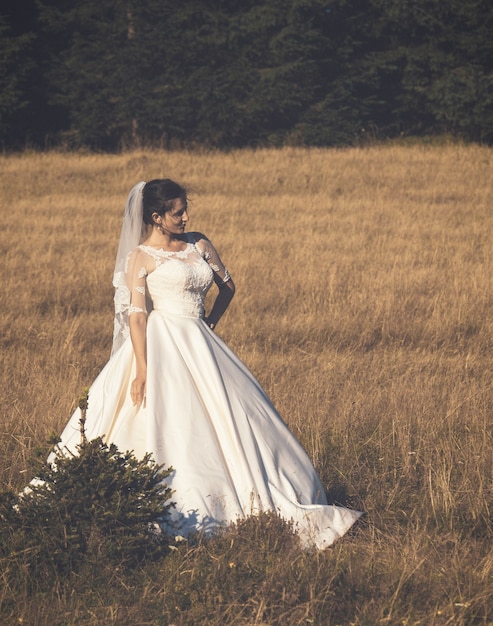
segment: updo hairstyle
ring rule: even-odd
[[[143,191],[143,221],[145,225],[153,225],[152,213],[158,213],[161,217],[167,212],[172,209],[175,200],[179,198],[186,200],[186,190],[180,185],[170,179],[153,179],[145,184]]]

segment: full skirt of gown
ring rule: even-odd
[[[135,359],[130,337],[110,359],[90,388],[85,427],[88,440],[101,435],[107,443],[114,443],[122,451],[132,450],[139,459],[149,452],[156,462],[174,468],[166,483],[175,491],[171,499],[177,506],[171,510],[174,534],[186,536],[197,530],[207,532],[250,515],[265,511],[273,511],[293,523],[305,546],[327,547],[344,534],[362,514],[340,506],[328,505],[323,487],[306,453],[280,417],[266,394],[249,370],[201,318],[153,311],[149,315],[147,329],[147,388],[145,405],[134,406],[130,397],[130,386],[135,374]],[[63,431],[60,446],[74,452],[80,440],[80,410],[77,408]]]

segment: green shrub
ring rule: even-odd
[[[16,495],[11,492],[0,494],[0,557],[2,561],[4,581],[14,588],[20,583],[19,575],[31,590],[39,590],[51,586],[60,576],[64,578],[87,568],[94,570],[95,576],[105,566],[132,566],[145,558],[157,558],[168,550],[168,538],[160,530],[159,523],[169,517],[171,490],[165,482],[171,470],[155,463],[149,454],[139,461],[131,452],[121,453],[114,444],[105,444],[101,437],[87,441],[84,432],[85,413],[88,397],[82,399],[81,439],[76,456],[58,448],[52,464],[44,463],[37,473],[35,479],[23,493]]]

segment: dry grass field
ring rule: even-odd
[[[322,553],[305,553],[270,523],[248,524],[218,539],[192,546],[180,546],[163,560],[127,574],[115,572],[96,583],[76,577],[41,595],[0,587],[1,624],[63,625],[226,624],[452,625],[493,624],[493,237],[493,151],[482,146],[385,146],[338,150],[311,149],[249,150],[228,153],[134,152],[117,155],[47,153],[0,156],[2,293],[3,309],[1,317],[0,490],[20,490],[30,478],[29,460],[39,447],[44,455],[50,433],[62,430],[83,388],[88,386],[110,356],[113,310],[111,276],[126,195],[136,181],[168,176],[185,184],[191,192],[191,230],[202,230],[212,239],[236,282],[237,295],[217,330],[256,375],[312,459],[331,497],[367,512],[363,521],[334,547]]]

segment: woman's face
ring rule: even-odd
[[[171,234],[177,235],[178,234],[182,234],[185,230],[189,217],[188,215],[187,200],[182,198],[178,198],[174,200],[172,208],[164,214],[161,219],[161,224],[163,228]]]

